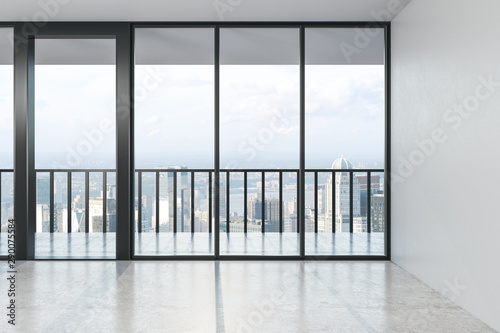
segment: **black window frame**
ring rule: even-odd
[[[89,260],[286,260],[391,260],[391,194],[390,190],[391,162],[391,115],[390,111],[391,85],[390,75],[391,71],[390,22],[361,22],[51,22],[45,23],[23,22],[0,22],[0,27],[14,27],[14,216],[16,223],[16,258],[20,260],[45,260],[35,258],[34,251],[36,216],[36,179],[34,158],[34,38],[116,38],[116,69],[117,73],[116,88],[116,146],[117,219],[116,232],[116,259],[81,259]],[[134,28],[155,28],[179,27],[214,28],[215,38],[215,69],[214,162],[214,200],[218,203],[220,173],[222,172],[220,167],[219,116],[219,36],[221,28],[299,28],[300,43],[300,150],[298,186],[298,204],[300,227],[300,254],[287,256],[249,255],[219,255],[219,232],[214,233],[214,255],[152,256],[136,256],[134,252],[135,196],[134,127]],[[314,256],[305,254],[305,163],[305,28],[383,28],[385,40],[385,142],[384,173],[385,227],[385,254],[372,256],[362,255],[334,255]],[[214,230],[220,230],[219,205],[215,205],[215,217]],[[80,259],[66,258],[72,260]]]

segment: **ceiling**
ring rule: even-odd
[[[0,21],[36,21],[40,22],[51,21],[390,21],[412,0],[140,0],[22,0],[0,0]]]
[[[0,0],[0,21],[33,21],[43,25],[45,21],[246,21],[391,21],[411,0],[140,0],[84,0]],[[277,29],[271,34],[265,29],[222,29],[221,34],[221,64],[250,63],[298,63],[297,42],[297,32],[292,29]],[[142,38],[135,40],[143,43],[142,47],[136,47],[137,63],[148,64],[194,64],[213,63],[213,52],[203,51],[213,46],[210,30],[185,34],[186,30],[177,33],[174,29],[149,29]],[[114,44],[101,40],[74,41],[68,40],[48,40],[38,43],[36,49],[38,64],[66,63],[91,64],[114,63]],[[337,29],[334,34],[325,29],[307,29],[308,44],[306,58],[307,63],[344,64],[347,58],[341,54],[339,46],[343,41],[354,41],[356,32],[351,29]],[[359,54],[355,53],[348,63],[361,64],[378,64],[383,62],[383,38],[381,33]],[[0,29],[0,64],[12,64],[12,29]],[[257,50],[266,50],[263,54]]]

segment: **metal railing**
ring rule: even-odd
[[[1,223],[3,222],[1,219],[1,213],[3,209],[3,197],[2,188],[3,178],[4,174],[11,174],[13,175],[14,170],[12,169],[0,169],[0,234],[1,232]]]
[[[225,215],[219,217],[219,226],[225,226],[225,233],[231,233],[231,175],[238,174],[243,176],[243,233],[249,233],[249,213],[249,174],[260,174],[260,206],[260,232],[265,234],[267,221],[266,214],[267,210],[266,187],[266,175],[277,176],[278,186],[278,227],[276,231],[280,233],[285,232],[284,221],[284,173],[292,174],[296,180],[296,198],[300,197],[299,192],[298,180],[300,171],[296,169],[246,169],[220,170],[220,175],[225,175],[225,181],[220,184],[216,187],[214,183],[214,169],[136,169],[137,181],[137,219],[136,232],[143,233],[143,182],[144,174],[154,174],[154,192],[156,197],[154,210],[156,219],[154,228],[156,233],[160,233],[160,175],[167,174],[172,183],[172,189],[170,194],[173,198],[172,203],[172,233],[178,233],[178,183],[179,173],[190,179],[189,192],[190,233],[195,233],[195,200],[196,174],[206,174],[208,223],[207,231],[212,234],[214,222],[213,209],[214,204],[220,205],[222,201],[219,195],[224,195]],[[336,175],[341,174],[349,174],[348,190],[349,194],[349,232],[354,232],[354,174],[365,174],[367,191],[366,202],[366,233],[372,233],[371,212],[371,205],[372,173],[384,174],[384,169],[307,169],[303,172],[306,177],[312,175],[314,179],[313,190],[313,209],[314,233],[319,233],[319,176],[326,173],[331,179],[330,197],[331,213],[331,233],[337,232],[336,213],[337,188]],[[67,191],[67,231],[72,233],[73,174],[84,174],[85,232],[90,232],[90,174],[102,174],[102,233],[108,232],[107,215],[108,211],[107,204],[108,195],[107,190],[109,172],[115,174],[115,169],[36,169],[36,175],[49,174],[49,229],[51,233],[55,232],[55,174],[66,173]],[[13,173],[13,170],[0,170],[0,183],[4,173]],[[300,222],[297,217],[295,228],[297,233],[300,233]],[[225,182],[225,192],[221,194],[220,187]],[[214,193],[215,188],[219,188],[219,193]],[[297,209],[306,209],[298,206]],[[0,199],[2,194],[0,186]]]
[[[213,210],[214,196],[220,195],[214,192],[215,186],[214,182],[214,169],[136,169],[138,180],[138,207],[137,232],[143,232],[142,224],[143,220],[143,176],[148,173],[154,174],[155,182],[154,192],[156,197],[154,210],[156,218],[155,232],[160,233],[160,174],[171,174],[172,186],[171,194],[175,200],[172,200],[173,211],[171,215],[173,224],[172,233],[178,233],[178,174],[183,172],[190,181],[190,232],[195,233],[195,174],[206,174],[208,179],[208,196],[207,200],[208,210],[208,232],[213,233]],[[266,233],[266,215],[266,174],[278,174],[279,191],[278,196],[279,205],[278,232],[284,233],[284,226],[283,173],[294,173],[297,180],[296,187],[296,196],[299,197],[298,177],[300,171],[296,169],[286,169],[282,170],[272,169],[234,169],[232,170],[220,170],[220,174],[225,176],[225,191],[224,195],[225,209],[225,216],[220,216],[220,226],[224,225],[226,234],[231,232],[231,174],[243,174],[243,232],[248,234],[248,173],[260,174],[261,186],[260,190],[261,200],[261,215],[260,232]],[[314,178],[314,232],[319,233],[318,202],[318,174],[328,173],[332,176],[331,197],[332,233],[338,232],[335,221],[336,221],[336,174],[349,173],[349,231],[354,233],[354,205],[353,194],[354,174],[366,173],[366,185],[368,190],[366,206],[366,232],[371,234],[371,205],[372,173],[384,174],[384,169],[305,169],[305,175],[312,174]],[[296,232],[300,233],[300,222],[297,217],[296,226]],[[218,189],[223,184],[221,179]],[[297,209],[305,209],[305,207],[297,207]],[[220,199],[215,203],[220,205]]]
[[[372,181],[371,181],[373,173],[384,173],[384,169],[306,169],[305,174],[314,174],[314,232],[318,234],[318,227],[319,223],[318,214],[318,175],[321,173],[331,174],[332,183],[330,196],[331,198],[331,207],[332,225],[331,232],[333,233],[337,232],[336,227],[336,192],[337,188],[335,179],[337,174],[349,174],[349,232],[354,233],[354,196],[353,198],[354,190],[354,174],[365,173],[367,178],[366,183],[367,191],[366,214],[366,226],[367,224],[366,233],[372,233],[371,220],[371,215]]]
[[[105,233],[108,231],[107,222],[107,183],[108,173],[116,173],[116,169],[35,169],[37,184],[38,186],[38,175],[44,173],[49,173],[49,233],[55,233],[55,195],[54,191],[55,183],[55,174],[65,173],[67,181],[67,232],[72,233],[72,212],[73,174],[84,173],[84,188],[85,216],[84,232],[89,234],[90,228],[90,174],[102,174],[102,195],[103,199],[102,216],[102,232]]]

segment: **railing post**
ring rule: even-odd
[[[138,233],[142,233],[142,173],[140,170],[138,173],[138,218],[137,231]]]
[[[191,207],[190,211],[191,223],[191,233],[193,233],[195,232],[194,228],[195,230],[195,173],[193,170],[191,173],[191,193],[190,201]]]
[[[174,230],[174,234],[176,234],[178,230],[177,221],[177,172],[174,171],[173,174],[173,214]],[[182,227],[181,230],[182,232]]]
[[[336,231],[336,173],[334,170],[332,173],[332,177],[331,196],[331,200],[332,210],[331,208],[332,214],[332,233],[335,233]]]
[[[247,191],[248,185],[248,175],[247,171],[244,171],[244,231],[245,235],[247,234],[248,230],[248,195]]]
[[[349,171],[349,227],[350,233],[354,233],[353,214],[353,171]]]
[[[261,215],[261,230],[264,235],[265,231],[266,211],[265,190],[265,172],[262,172],[261,179],[262,179],[261,194],[261,208],[262,206]]]
[[[226,198],[226,233],[229,234],[230,232],[230,172],[228,171],[226,171],[226,194],[225,192]]]
[[[314,232],[317,233],[318,233],[318,172],[316,172],[318,171],[314,172],[314,211],[315,209],[314,216]]]
[[[89,205],[89,193],[90,189],[89,182],[89,171],[86,171],[85,174],[85,233],[89,233],[90,226]]]
[[[371,233],[371,172],[367,172],[367,190],[366,188],[367,194],[367,210],[366,217],[367,229],[367,233]]]
[[[213,203],[212,194],[213,196],[212,189],[212,172],[208,172],[208,219],[209,219],[208,223],[208,227],[209,233],[212,233],[212,225],[213,221],[212,217],[213,213],[212,211]]]
[[[68,233],[72,233],[72,172],[68,170],[67,175],[67,227]]]
[[[102,177],[103,175],[103,219],[102,217],[103,225],[103,233],[106,233],[107,231],[107,173],[108,172],[104,171]]]
[[[155,227],[156,233],[159,233],[160,225],[160,174],[158,170],[155,174],[155,194],[156,198],[155,203],[155,217],[156,215],[155,223]]]
[[[279,233],[283,233],[284,226],[283,215],[283,171],[279,171]]]
[[[49,225],[49,232],[52,233],[54,232],[54,172],[50,172],[49,175],[49,214],[50,218]]]

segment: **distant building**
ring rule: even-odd
[[[142,198],[142,208],[141,227],[143,232],[146,232],[154,230],[153,225],[153,207],[155,207],[155,205],[153,205],[153,199],[151,196],[147,195],[143,195]],[[156,222],[154,225],[156,226]]]
[[[279,230],[280,214],[279,216],[280,203],[278,199],[272,199],[268,200],[265,200],[265,231],[268,232],[278,232]],[[252,221],[260,221],[262,224],[262,201],[257,195],[253,198],[250,198],[248,202],[248,207],[249,219]]]
[[[334,186],[335,200],[335,227],[336,232],[349,232],[350,212],[350,176],[349,172],[336,172],[334,182],[331,175],[329,178],[325,187],[325,230],[320,231],[332,232],[332,216],[333,210],[332,201],[332,186]],[[360,205],[360,185],[356,177],[353,177],[353,217],[357,217],[361,216]],[[332,169],[338,169],[345,170],[352,169],[352,164],[348,160],[342,157],[334,161],[332,165]]]
[[[383,194],[374,194],[371,199],[372,205],[372,213],[371,217],[372,225],[372,232],[385,232],[385,199]]]
[[[367,182],[368,178],[366,174],[356,174],[355,176],[360,186],[360,216],[367,216],[367,197],[368,193],[367,188]],[[380,191],[380,175],[376,174],[371,174],[371,192],[372,194]]]

